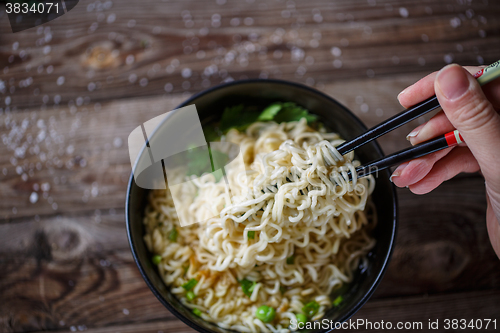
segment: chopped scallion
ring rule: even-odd
[[[182,285],[182,286],[186,291],[190,291],[191,290],[195,287],[198,282],[195,278],[191,279],[187,282]]]
[[[177,229],[175,228],[174,228],[169,232],[168,237],[168,238],[171,242],[175,242],[177,241],[178,233]]]
[[[337,306],[341,304],[343,300],[343,297],[342,296],[338,296],[333,302],[333,306]]]
[[[250,298],[255,287],[256,283],[255,281],[252,281],[245,279],[241,280],[239,282],[245,295],[249,296]]]
[[[186,298],[190,301],[192,301],[195,297],[196,299],[196,296],[194,292],[192,291],[188,291],[186,294]]]
[[[302,310],[305,315],[311,318],[318,312],[320,306],[319,305],[316,301],[312,301],[308,303],[302,308]]]

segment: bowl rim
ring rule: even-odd
[[[146,271],[137,254],[135,243],[132,236],[132,230],[130,222],[130,205],[132,187],[135,183],[132,170],[129,180],[126,197],[125,212],[127,235],[132,255],[142,277],[152,292],[156,297],[170,312],[187,325],[199,332],[204,333],[213,333],[213,331],[208,331],[189,318],[185,316],[166,300],[157,289],[147,275]],[[276,79],[265,79],[251,78],[253,79],[237,80],[224,83],[214,86],[192,95],[174,109],[176,110],[191,104],[195,99],[221,89],[236,85],[252,84],[259,83],[271,83],[291,86],[308,91],[321,97],[335,104],[350,116],[362,129],[367,130],[366,125],[350,110],[332,97],[320,91],[303,84],[291,81]],[[388,265],[393,253],[398,225],[398,199],[395,185],[391,184],[391,191],[393,196],[392,211],[393,216],[392,223],[392,231],[389,244],[389,249],[388,254],[384,257],[384,261],[381,268],[370,287],[360,300],[342,317],[337,322],[343,323],[351,318],[371,297],[380,283],[387,270]],[[385,155],[378,142],[374,140],[375,149],[381,156]],[[325,330],[321,329],[313,332],[322,333],[327,333],[332,332],[334,328],[330,328]],[[383,170],[390,177],[389,169]],[[143,148],[140,154],[143,154]],[[229,333],[233,330],[227,330]]]

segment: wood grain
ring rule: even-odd
[[[437,70],[450,61],[468,65],[494,62],[500,52],[500,22],[496,19],[500,13],[500,5],[496,2],[461,5],[453,0],[434,2],[388,1],[372,7],[365,1],[301,1],[292,6],[277,1],[239,2],[237,6],[218,6],[209,1],[171,1],[167,4],[152,0],[137,2],[128,0],[113,2],[111,8],[98,10],[90,5],[80,4],[69,13],[46,25],[42,33],[36,28],[11,35],[5,14],[0,20],[1,43],[0,52],[0,68],[4,71],[3,80],[8,83],[6,89],[15,89],[10,103],[18,109],[52,103],[56,97],[61,105],[86,97],[97,103],[115,98],[165,95],[165,84],[171,83],[173,92],[196,92],[229,79],[264,77],[292,80],[320,86],[335,81]],[[213,17],[220,17],[220,27],[213,23]],[[64,89],[56,83],[64,76]],[[338,47],[341,53],[330,53],[332,47]],[[231,25],[231,19],[238,19],[238,26]],[[22,83],[28,78],[33,78],[29,85]],[[341,60],[341,66],[332,64],[336,60]],[[13,52],[12,47],[17,41],[19,46]]]
[[[124,217],[122,213],[101,216],[68,217],[3,225],[3,237],[1,253],[0,293],[3,301],[0,305],[0,330],[5,332],[41,329],[55,329],[61,327],[61,321],[72,325],[103,326],[140,319],[158,319],[171,316],[165,308],[157,301],[141,278],[129,251],[124,225]]]
[[[457,178],[445,183],[439,188],[424,196],[415,195],[407,190],[399,190],[400,220],[395,250],[392,257],[391,264],[383,283],[377,291],[377,295],[385,297],[406,294],[424,294],[440,292],[461,291],[474,289],[479,290],[495,288],[500,280],[500,263],[490,244],[486,228],[486,209],[485,192],[482,178]]]
[[[1,155],[0,170],[4,170],[0,183],[0,189],[3,199],[0,204],[3,218],[29,216],[96,209],[124,207],[126,186],[131,170],[127,144],[127,136],[133,129],[152,117],[173,109],[182,100],[176,97],[169,99],[137,100],[133,102],[110,102],[101,110],[85,106],[74,112],[67,108],[53,109],[42,112],[27,112],[8,114],[0,117],[11,125],[2,128],[2,132],[8,135],[14,132],[12,144],[0,147]],[[16,153],[16,148],[27,146],[25,155],[20,158]],[[24,120],[30,124],[25,131],[11,124],[21,124]],[[31,193],[37,193],[38,200],[33,203],[29,200]],[[38,142],[36,137],[48,137]]]
[[[12,35],[4,9],[0,3],[0,332],[84,331],[97,332],[194,332],[170,314],[151,293],[139,274],[128,247],[123,213],[126,187],[131,170],[127,147],[127,135],[144,121],[172,109],[194,93],[225,81],[249,78],[278,78],[309,84],[342,102],[370,127],[402,110],[395,97],[403,88],[451,61],[470,66],[496,61],[500,52],[500,3],[495,1],[369,0],[249,1],[212,1],[198,0],[142,1],[81,1],[73,11],[43,26]],[[500,263],[491,248],[486,231],[484,182],[479,175],[460,175],[424,197],[399,188],[400,216],[396,247],[386,275],[370,301],[353,317],[377,321],[423,321],[450,318],[499,318]],[[386,154],[409,146],[404,136],[429,115],[379,139]]]
[[[150,119],[173,109],[186,98],[182,93],[166,97],[155,97],[116,101],[68,107],[47,107],[42,110],[30,109],[0,114],[0,136],[4,137],[7,144],[0,145],[0,222],[27,216],[84,211],[99,209],[124,207],[126,186],[131,172],[130,160],[127,145],[128,136],[133,129]],[[336,82],[323,86],[322,90],[350,108],[369,127],[402,110],[395,97],[400,90],[422,77],[424,72],[412,75],[389,78],[358,79],[347,82]],[[387,154],[405,148],[410,144],[403,138],[419,121],[414,122],[382,137],[379,141]],[[31,193],[35,193],[38,199],[33,204],[30,200]],[[363,112],[362,105],[371,107]],[[424,121],[428,116],[418,120]]]
[[[39,220],[21,219],[14,223],[0,225],[0,293],[4,302],[0,303],[0,330],[10,332],[84,326],[88,328],[106,327],[131,323],[159,321],[169,329],[183,325],[176,322],[165,324],[162,320],[173,317],[155,298],[142,279],[128,249],[123,212],[112,210],[80,216],[47,217]],[[481,291],[497,288],[500,277],[500,264],[488,241],[484,218],[484,189],[480,179],[463,177],[449,182],[428,197],[411,195],[407,190],[400,190],[401,215],[395,251],[386,275],[377,291],[358,317],[381,318],[393,320],[407,318],[428,318],[429,308],[433,309],[432,318],[444,318],[453,302],[446,303],[449,298],[472,302],[469,294],[481,299],[496,312],[498,308]],[[419,304],[412,315],[401,309],[394,315],[392,306],[384,305],[383,310],[371,312],[384,304],[410,304],[421,298],[417,295],[432,295]],[[435,297],[446,305],[441,309],[431,300]],[[462,314],[472,316],[479,310],[469,309]],[[139,331],[143,325],[128,327]],[[439,298],[441,293],[446,293],[447,297]]]
[[[410,325],[416,329],[397,330],[403,332],[435,332],[436,330],[429,329],[429,321],[434,322],[438,321],[440,331],[444,331],[445,323],[444,319],[466,319],[468,324],[471,319],[483,318],[497,318],[497,330],[498,328],[498,313],[495,309],[497,299],[500,297],[500,292],[496,291],[489,293],[484,292],[476,293],[465,293],[449,295],[442,295],[427,297],[413,297],[402,299],[374,300],[365,305],[358,313],[351,318],[352,322],[363,320],[358,329],[346,329],[341,331],[352,332],[376,332],[381,330],[369,329],[367,322],[372,323],[372,327],[383,320],[386,326],[389,321],[394,329],[399,323]],[[113,332],[128,333],[136,332],[147,333],[173,332],[186,333],[197,332],[178,320],[163,319],[151,322],[140,322],[131,324],[89,329],[84,325],[73,326],[68,330],[62,330],[62,332],[71,332],[77,330],[83,330],[94,333],[109,333]],[[479,330],[469,329],[460,329],[460,332],[475,332]],[[487,331],[495,331],[494,326],[491,322]]]

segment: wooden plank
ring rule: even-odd
[[[373,2],[363,0],[313,1],[273,1],[241,2],[237,7],[204,1],[109,1],[111,8],[92,8],[92,3],[81,3],[69,14],[41,27],[12,35],[4,11],[0,10],[0,241],[0,332],[59,330],[105,332],[193,332],[173,317],[154,297],[142,279],[132,259],[125,234],[123,210],[126,184],[130,171],[126,141],[131,130],[143,122],[173,108],[191,94],[229,79],[256,77],[280,78],[309,84],[337,98],[370,126],[400,111],[395,95],[420,77],[452,60],[465,65],[496,61],[500,50],[500,2],[475,2],[465,5],[453,0],[412,2],[395,0]],[[396,248],[386,276],[373,297],[355,317],[376,321],[424,321],[428,319],[460,318],[475,319],[498,316],[499,262],[489,243],[485,226],[484,182],[477,176],[460,176],[425,196],[415,196],[400,189],[400,221]],[[415,124],[404,127],[379,140],[387,153],[409,145],[403,138]],[[211,23],[220,14],[220,28]],[[239,20],[238,27],[231,24],[233,17]],[[188,23],[187,8],[194,24]]]
[[[147,333],[175,332],[176,333],[190,333],[197,332],[179,320],[173,320],[163,319],[158,321],[142,323],[135,323],[98,328],[92,328],[88,329],[86,325],[72,326],[67,330],[67,325],[63,326],[61,332],[74,332],[79,330],[85,330],[86,332],[105,333],[130,333],[134,332]]]
[[[154,96],[165,94],[165,85],[170,82],[173,93],[197,92],[226,80],[256,77],[280,78],[322,86],[331,82],[415,72],[436,70],[450,61],[466,64],[490,63],[496,60],[500,51],[500,21],[496,19],[500,13],[500,4],[478,2],[462,5],[453,0],[419,3],[404,2],[393,0],[371,6],[367,1],[303,1],[291,6],[284,2],[241,3],[236,7],[227,5],[219,6],[207,1],[171,1],[167,4],[151,0],[138,2],[128,0],[113,2],[111,8],[96,9],[90,4],[81,3],[69,13],[39,28],[11,34],[5,14],[0,21],[0,68],[6,91],[15,90],[10,97],[10,107],[21,109],[45,104],[52,105],[55,97],[61,105],[87,97],[96,102],[125,97]],[[332,47],[338,47],[342,54],[330,52]],[[220,27],[211,21],[220,16]]]
[[[390,324],[394,330],[398,325],[409,325],[415,328],[397,330],[404,332],[412,332],[416,330],[423,332],[433,332],[429,327],[430,322],[438,324],[439,331],[444,331],[447,324],[446,319],[465,319],[468,325],[472,319],[475,324],[478,319],[485,319],[496,320],[496,329],[498,329],[498,312],[499,308],[497,300],[500,296],[499,290],[491,292],[467,293],[459,293],[426,297],[412,297],[397,299],[383,299],[370,301],[356,314],[347,322],[360,323],[356,329],[346,329],[342,331],[351,332],[376,332],[381,330],[373,329],[383,321],[386,328]],[[73,326],[61,332],[71,332],[82,330],[94,333],[109,333],[113,332],[128,333],[149,333],[172,332],[186,333],[197,332],[178,320],[162,320],[151,322],[142,322],[98,328],[89,328],[85,325]],[[490,322],[487,331],[495,331],[494,323]],[[460,332],[477,332],[477,329],[460,329]],[[483,332],[487,321],[482,321]]]
[[[2,297],[0,304],[0,332],[65,329],[70,326],[120,330],[131,322],[130,329],[140,329],[144,322],[169,320],[174,318],[155,298],[142,279],[131,256],[124,228],[124,217],[121,211],[108,210],[81,216],[42,217],[39,221],[32,219],[18,219],[17,223],[0,224],[0,293]],[[450,181],[428,196],[416,196],[399,189],[401,214],[395,251],[385,277],[372,299],[365,308],[370,310],[362,315],[372,319],[426,318],[438,307],[433,305],[436,296],[442,309],[432,315],[440,318],[460,302],[480,303],[498,311],[498,306],[489,301],[494,292],[482,292],[499,289],[500,264],[489,243],[485,223],[484,186],[480,178],[462,178]],[[393,309],[403,305],[394,300],[407,298],[408,304],[393,315]],[[179,322],[165,324],[167,328],[183,327]],[[469,308],[464,314],[480,314]],[[417,309],[412,315],[406,310],[410,307]],[[421,299],[421,295],[432,295],[427,299]],[[450,294],[440,300],[442,293]],[[414,300],[422,301],[416,306]],[[466,292],[452,296],[457,292]]]
[[[426,295],[415,297],[387,299],[383,299],[370,301],[351,319],[354,321],[361,319],[374,323],[382,320],[391,322],[393,329],[397,327],[397,323],[422,323],[422,329],[417,329],[420,326],[412,326],[416,329],[400,330],[402,331],[411,332],[419,331],[426,332],[435,332],[436,330],[429,329],[429,320],[433,322],[438,321],[439,326],[437,331],[446,331],[445,326],[445,319],[466,319],[468,324],[470,320],[485,319],[497,320],[496,330],[498,327],[498,322],[500,318],[498,315],[500,308],[498,302],[500,291],[496,290],[491,291],[460,293],[456,293],[430,296]],[[356,330],[352,329],[345,330],[349,332],[374,332],[380,330],[370,329],[365,325]],[[458,330],[461,332],[476,332],[479,330],[467,328]],[[495,331],[494,327],[490,324],[488,330]],[[483,322],[483,331],[485,326]]]
[[[52,109],[41,112],[30,112],[14,113],[0,116],[3,125],[0,130],[3,138],[8,136],[10,143],[0,146],[1,156],[0,169],[2,173],[0,177],[1,217],[6,218],[81,211],[92,209],[124,208],[126,187],[131,170],[127,141],[129,133],[143,122],[155,116],[173,109],[182,100],[178,97],[167,99],[159,98],[147,100],[112,102],[104,106],[102,110],[96,109],[94,105],[81,107],[76,113],[68,108]],[[20,158],[15,149],[22,149],[23,145],[28,148]],[[30,200],[31,193],[36,193],[36,200]],[[26,129],[22,129],[23,121],[29,124]]]
[[[175,108],[186,96],[177,94],[168,98],[160,97],[125,100],[68,107],[53,107],[0,114],[0,137],[3,142],[0,147],[0,221],[35,215],[85,211],[92,209],[123,208],[127,183],[131,172],[127,142],[129,133],[143,122]],[[392,77],[354,80],[347,82],[335,82],[322,87],[323,91],[337,99],[349,108],[370,127],[401,110],[395,97],[398,92],[426,74],[422,73]],[[386,153],[391,152],[410,146],[404,138],[415,124],[405,126],[379,139]]]
[[[103,215],[100,223],[94,216],[54,218],[37,222],[29,221],[8,225],[2,225],[2,243],[0,251],[0,293],[2,297],[0,304],[0,331],[5,332],[60,328],[61,321],[73,325],[83,325],[98,327],[142,319],[159,319],[172,316],[154,297],[140,275],[128,248],[124,226],[124,215],[120,213]]]
[[[477,178],[459,178],[446,182],[434,191],[423,196],[415,195],[405,189],[398,190],[400,219],[396,244],[389,270],[375,295],[383,297],[397,296],[403,294],[418,294],[469,290],[473,289],[480,290],[498,288],[500,281],[500,263],[491,246],[486,229],[486,208],[484,180]]]

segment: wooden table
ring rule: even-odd
[[[131,256],[125,231],[124,208],[126,186],[131,169],[127,149],[127,138],[132,129],[151,118],[172,109],[190,95],[222,82],[247,78],[278,78],[309,84],[341,101],[370,127],[400,110],[396,94],[423,76],[453,61],[465,65],[488,64],[500,58],[500,2],[492,1],[323,0],[255,0],[81,1],[73,11],[43,26],[13,34],[3,9],[0,15],[0,332],[56,331],[127,332],[193,332],[159,304],[142,279]],[[354,316],[372,321],[423,322],[426,331],[428,320],[496,318],[500,326],[500,262],[491,249],[486,230],[484,182],[478,174],[457,176],[426,196],[415,196],[405,189],[398,190],[400,209],[399,229],[395,251],[385,278],[370,301]],[[409,146],[404,138],[415,122],[379,139],[387,153]]]

